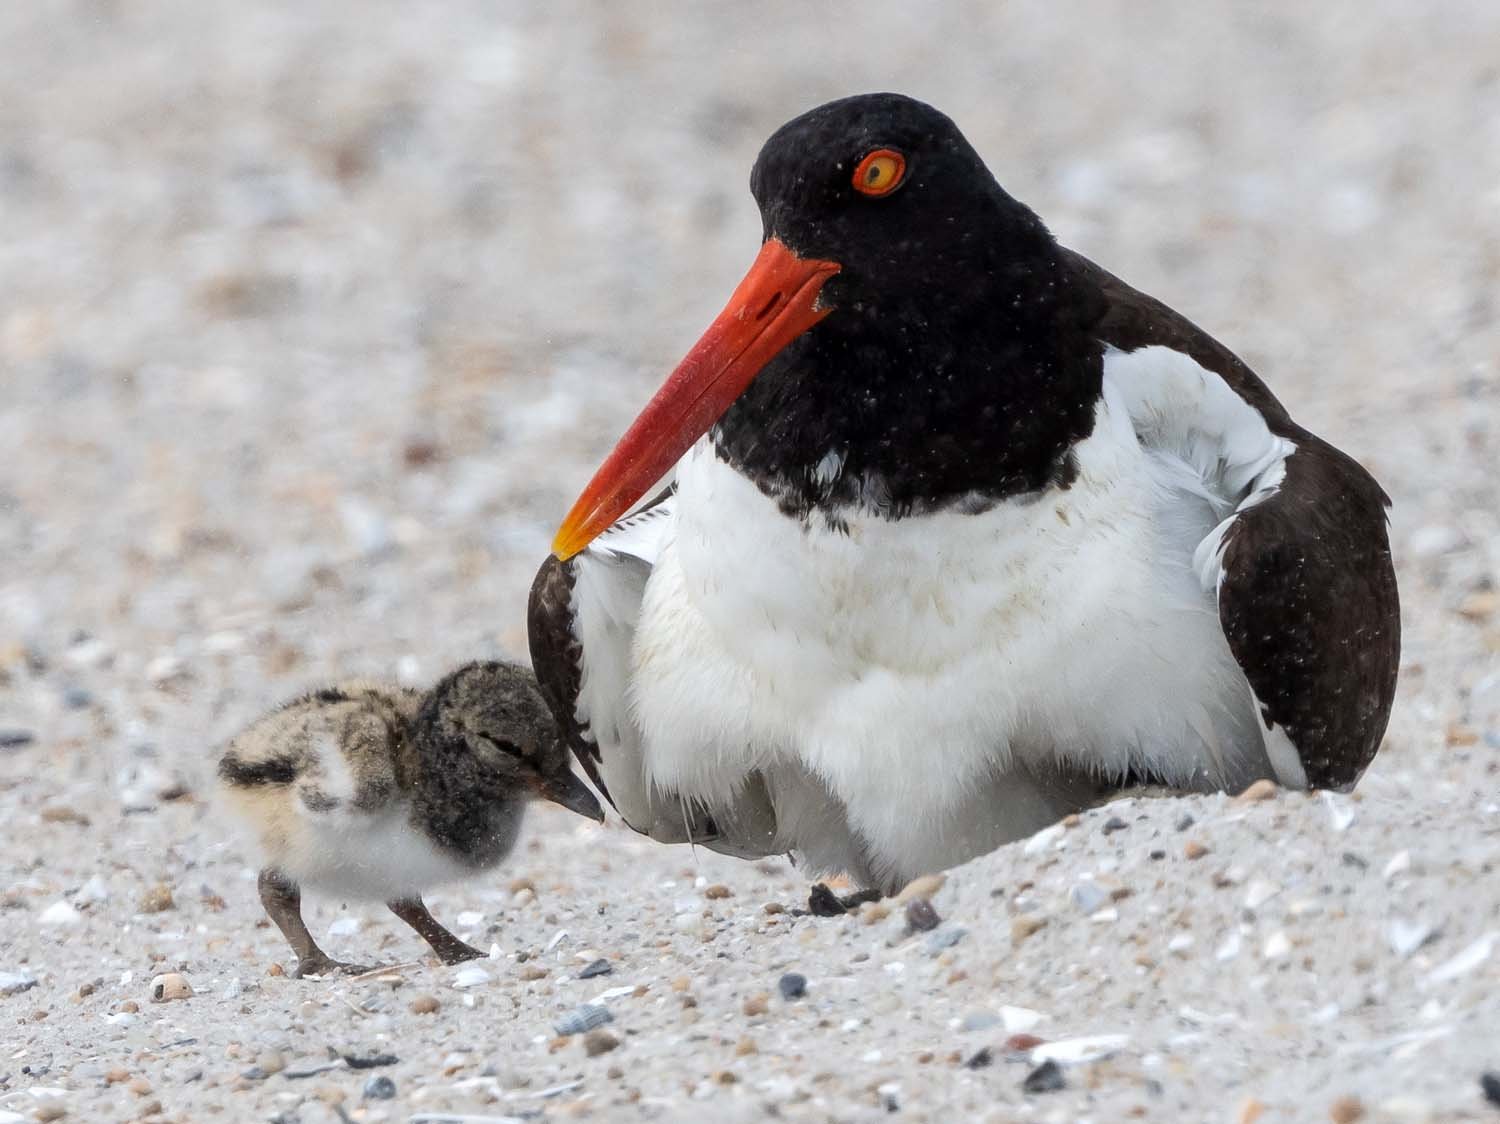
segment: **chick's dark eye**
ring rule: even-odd
[[[906,160],[902,154],[893,149],[882,148],[871,151],[860,160],[853,173],[852,182],[855,189],[866,196],[877,197],[887,195],[902,183],[906,168]]]
[[[514,756],[523,756],[522,748],[510,740],[497,738],[485,732],[479,732],[479,737],[504,753]]]

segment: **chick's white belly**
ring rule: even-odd
[[[284,850],[276,857],[282,870],[305,887],[356,900],[386,901],[416,896],[427,890],[473,875],[473,869],[440,848],[409,822],[410,808],[403,804],[372,814],[346,810],[331,814],[303,814],[287,837]]]
[[[1189,785],[1224,784],[1265,771],[1247,688],[1222,635],[1213,604],[1191,568],[1192,550],[1217,518],[1206,500],[1197,512],[1178,495],[1174,468],[1145,453],[1101,408],[1100,425],[1079,448],[1076,482],[1035,500],[1003,502],[979,514],[938,513],[893,520],[851,512],[845,530],[789,519],[750,483],[700,446],[679,467],[675,520],[646,588],[632,652],[631,690],[645,772],[657,786],[714,807],[731,804],[749,769],[762,769],[772,786],[781,767],[818,776],[844,808],[847,828],[825,815],[777,844],[825,855],[828,865],[863,865],[885,879],[952,864],[1036,829],[1065,811],[1077,793],[1042,793],[1034,777],[1065,766],[1073,775],[1121,777],[1132,764]],[[857,837],[840,843],[817,835],[841,830]]]

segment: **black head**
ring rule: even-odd
[[[763,248],[728,305],[642,412],[576,502],[554,541],[554,554],[569,558],[636,502],[709,429],[720,454],[794,515],[856,507],[890,517],[950,506],[969,507],[1071,481],[1073,444],[1090,432],[1100,391],[1103,349],[1089,328],[1104,308],[1096,285],[1079,276],[1036,215],[1003,191],[952,120],[927,105],[897,94],[871,94],[834,101],[791,120],[766,142],[752,170],[751,187],[764,221]]]
[[[842,268],[824,287],[823,303],[839,311],[862,299],[889,306],[918,291],[942,292],[961,287],[972,273],[987,274],[996,269],[1035,269],[1050,253],[1053,242],[1038,216],[1006,194],[952,120],[930,106],[901,94],[881,93],[846,98],[817,107],[783,125],[765,143],[752,169],[749,186],[762,214],[765,238],[780,239],[800,257],[833,260]],[[887,152],[897,157],[894,163],[880,159]]]
[[[570,771],[570,755],[559,735],[554,718],[539,693],[533,672],[517,664],[499,661],[469,663],[446,676],[426,696],[416,723],[415,741],[423,754],[423,769],[442,772],[448,781],[460,780],[471,787],[474,796],[488,799],[537,798],[550,800],[592,819],[603,820],[602,810],[590,790]]]

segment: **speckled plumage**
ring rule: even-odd
[[[354,898],[384,900],[449,962],[482,955],[441,928],[420,903],[423,889],[484,870],[502,861],[515,842],[527,801],[548,798],[580,813],[602,819],[596,800],[569,770],[568,754],[531,672],[515,664],[483,661],[458,668],[426,693],[358,680],[310,692],[264,716],[228,744],[218,766],[219,791],[226,808],[250,828],[265,858],[259,887],[268,911],[298,952],[300,974],[339,968],[316,948],[300,919],[300,887],[304,884]]]

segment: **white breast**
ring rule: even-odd
[[[936,513],[895,520],[849,510],[838,527],[792,519],[701,442],[678,466],[676,503],[654,531],[652,562],[626,664],[631,752],[613,768],[632,775],[639,796],[686,800],[728,819],[752,781],[762,782],[774,808],[775,850],[798,849],[815,865],[846,868],[881,884],[954,863],[1039,827],[1078,804],[1087,778],[1121,777],[1132,764],[1186,787],[1234,786],[1269,771],[1250,693],[1220,631],[1213,596],[1193,569],[1194,552],[1237,501],[1207,484],[1186,453],[1142,446],[1130,415],[1161,404],[1134,383],[1107,378],[1094,433],[1077,447],[1078,476],[1070,488],[997,505],[981,514]],[[579,712],[612,708],[586,685]]]

